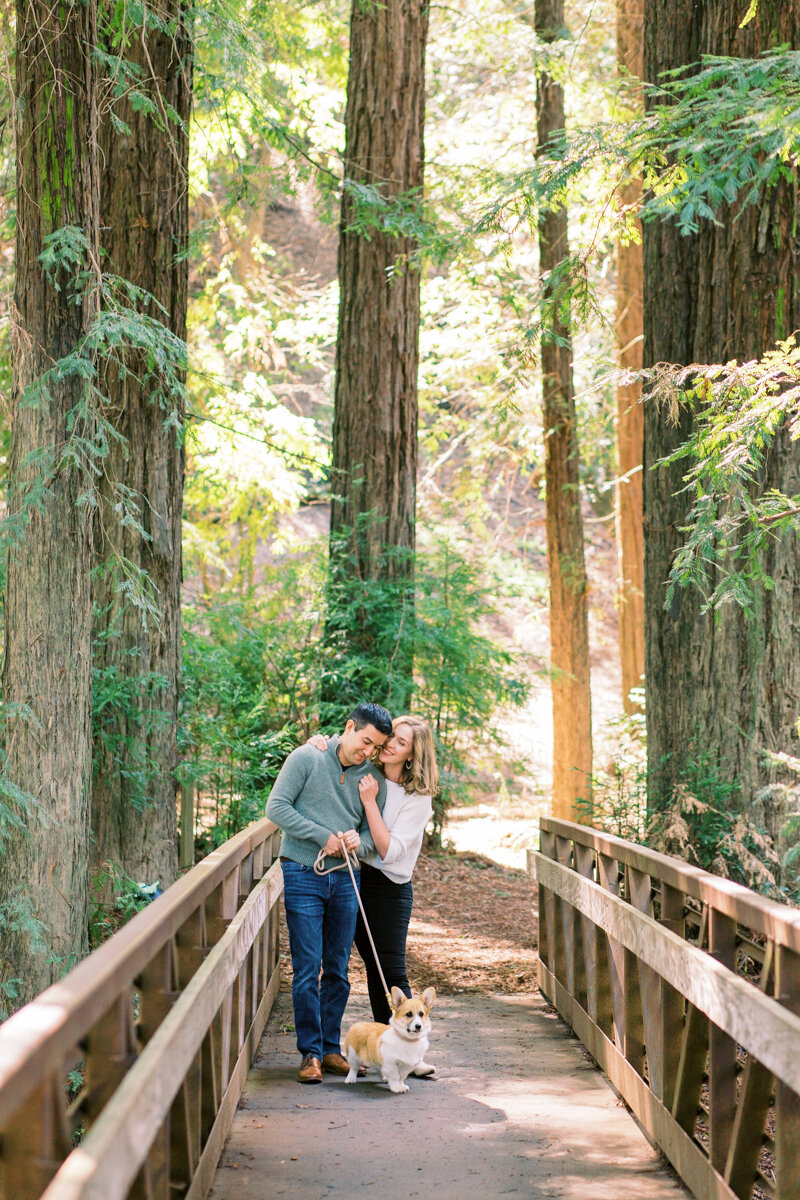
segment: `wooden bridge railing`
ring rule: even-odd
[[[278,990],[278,922],[282,877],[277,859],[278,831],[273,823],[261,819],[208,856],[64,978],[0,1026],[0,1200],[199,1200],[206,1194],[260,1034]]]
[[[769,901],[744,888],[666,856],[581,825],[545,818],[541,825],[541,851],[534,856],[539,895],[541,988],[578,1036],[698,1199],[747,1200],[752,1196],[800,1199],[800,912]]]

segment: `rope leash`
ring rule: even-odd
[[[356,882],[349,851],[346,846],[343,838],[339,838],[345,860],[343,864],[324,869],[323,865],[325,857],[324,850],[321,849],[313,866],[314,871],[319,877],[347,867],[370,944],[384,991],[390,1010],[394,1011],[391,996],[381,965],[360,895],[360,891]],[[358,870],[358,857],[353,851],[353,862]]]

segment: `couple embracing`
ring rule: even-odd
[[[341,1023],[349,993],[348,964],[353,939],[366,966],[373,1020],[387,1024],[391,1014],[348,872],[344,867],[340,837],[360,861],[360,895],[390,992],[395,985],[411,996],[405,962],[406,940],[413,899],[411,879],[438,784],[432,732],[423,720],[409,715],[393,719],[381,705],[366,702],[354,708],[341,735],[327,739],[318,735],[288,756],[271,791],[265,814],[282,829],[281,854],[285,908],[293,970],[292,996],[298,1049],[302,1057],[298,1077],[300,1083],[321,1083],[323,1071],[345,1076],[350,1068],[341,1053]],[[322,852],[326,874],[317,874],[313,866]],[[414,1073],[429,1076],[434,1069],[422,1063]]]

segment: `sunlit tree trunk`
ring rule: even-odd
[[[694,778],[699,770],[725,787],[740,788],[746,803],[767,776],[759,755],[762,749],[798,752],[794,724],[800,713],[800,556],[792,536],[770,542],[763,565],[775,581],[774,590],[760,593],[752,620],[730,604],[715,617],[700,615],[701,599],[693,590],[677,590],[669,611],[664,611],[665,583],[686,515],[681,467],[648,469],[685,439],[691,426],[686,416],[673,428],[654,405],[647,405],[645,420],[645,549],[647,718],[651,805],[663,805],[677,780]],[[644,232],[644,364],[664,361],[679,364],[723,362],[756,357],[800,326],[800,266],[795,185],[783,181],[764,194],[759,203],[741,212],[722,211],[719,224],[704,222],[696,236],[682,237],[674,223],[647,223]],[[645,78],[654,83],[662,72],[698,61],[703,53],[749,58],[780,44],[800,47],[800,1],[759,4],[755,19],[740,29],[749,0],[647,0],[645,11]],[[800,448],[783,433],[767,453],[760,485],[795,495],[800,491]]]
[[[545,320],[542,339],[543,419],[545,434],[546,523],[549,580],[552,689],[554,737],[553,764],[553,815],[584,820],[587,814],[576,809],[577,798],[590,798],[592,756],[590,678],[586,578],[582,517],[580,507],[579,460],[574,399],[568,281],[545,284]],[[564,128],[564,90],[545,67],[537,76],[537,157],[547,158],[549,139]],[[538,226],[540,269],[544,276],[554,271],[569,255],[566,210],[541,213]],[[535,23],[539,39],[546,43],[557,37],[564,24],[564,0],[536,0]]]
[[[618,567],[617,588],[623,703],[626,712],[634,712],[637,706],[630,699],[630,689],[641,686],[644,669],[644,560],[642,490],[643,412],[640,402],[641,382],[618,384],[616,391],[615,437],[618,480],[615,491],[615,517]],[[625,370],[637,372],[642,366],[642,249],[640,241],[618,245],[616,268],[616,310],[615,331],[619,366]],[[643,71],[643,0],[617,0],[617,61],[620,72],[641,79]],[[627,211],[636,212],[641,198],[641,180],[637,177],[628,177],[620,187],[620,201]]]
[[[417,392],[420,292],[419,272],[408,261],[417,247],[413,239],[370,230],[369,237],[351,228],[356,214],[352,193],[346,188],[342,203],[338,268],[340,296],[334,419],[331,530],[332,580],[395,581],[400,584],[385,608],[378,602],[359,612],[358,627],[346,630],[349,647],[369,655],[373,647],[389,651],[384,632],[395,622],[395,633],[405,645],[413,623],[413,569],[417,457]],[[346,180],[374,186],[386,197],[408,196],[411,205],[420,201],[423,179],[424,73],[428,20],[428,0],[390,0],[377,6],[353,0],[347,97],[344,172]],[[390,670],[388,701],[400,707],[407,703],[411,684],[411,659],[408,650],[392,660],[389,652],[383,665]],[[354,700],[361,683],[356,678]]]
[[[110,417],[125,442],[110,443],[95,542],[97,560],[94,633],[98,692],[108,693],[96,719],[95,772],[92,799],[95,862],[119,864],[134,880],[167,886],[177,875],[176,805],[177,723],[181,654],[180,617],[182,496],[183,490],[182,397],[155,397],[144,356],[136,356],[123,372],[109,366],[103,381]],[[139,88],[155,101],[158,115],[135,110],[129,100],[115,102],[112,110],[131,130],[122,133],[107,116],[100,129],[103,170],[101,205],[106,269],[150,293],[162,308],[149,304],[147,311],[184,341],[186,337],[188,265],[188,163],[192,68],[192,46],[185,0],[161,0],[150,13],[164,29],[130,24],[122,51],[127,62],[140,67]],[[148,576],[160,617],[143,622],[141,612],[119,588],[123,575],[121,559]],[[145,536],[122,520],[116,491],[121,485],[135,495]]]
[[[88,386],[80,370],[63,370],[34,401],[28,389],[58,362],[76,354],[97,309],[98,173],[94,76],[95,10],[91,2],[47,6],[19,0],[16,13],[17,217],[13,411],[9,504],[15,530],[8,549],[3,680],[7,780],[0,803],[23,815],[23,828],[11,832],[0,851],[0,900],[3,922],[0,981],[8,986],[19,980],[17,1001],[26,1001],[64,972],[87,948],[87,867],[91,765],[91,504],[92,476],[81,465],[81,439],[92,436]],[[67,227],[79,231],[84,240],[76,263],[57,268],[49,279],[40,261],[47,236]],[[27,813],[9,794],[8,782],[29,796]],[[89,284],[79,278],[80,270],[89,271]]]

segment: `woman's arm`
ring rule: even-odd
[[[377,804],[377,798],[379,787],[377,779],[372,775],[365,775],[358,781],[359,793],[376,850],[380,857],[384,859],[389,849],[391,842],[391,835],[383,819]]]
[[[413,856],[412,868],[415,863],[421,847],[425,828],[432,814],[430,797],[418,794],[408,794],[407,798],[393,822],[390,834],[390,844],[385,854],[381,855],[383,863],[388,866],[407,856]]]

